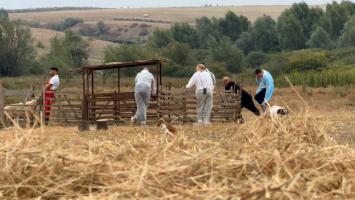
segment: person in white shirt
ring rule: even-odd
[[[135,79],[135,99],[137,107],[137,110],[135,115],[131,118],[131,122],[132,124],[137,122],[138,121],[142,125],[146,125],[147,117],[147,112],[151,95],[155,96],[157,88],[155,79],[152,73],[149,72],[147,67],[145,67],[142,71],[138,73]]]
[[[213,105],[213,95],[214,85],[212,76],[210,72],[206,70],[206,66],[202,64],[200,64],[196,66],[196,72],[191,78],[186,86],[187,89],[190,89],[195,86],[196,90],[197,112],[196,111],[197,117],[197,123],[206,125],[210,124],[210,118]]]
[[[47,125],[49,121],[50,116],[51,106],[54,102],[55,98],[55,93],[58,89],[60,84],[60,80],[58,74],[58,68],[54,67],[53,66],[50,70],[49,74],[51,77],[47,83],[45,87],[44,104],[45,102],[45,124]]]

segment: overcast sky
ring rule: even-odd
[[[163,7],[186,6],[201,6],[206,4],[219,5],[287,5],[300,1],[292,0],[257,0],[253,1],[247,0],[0,0],[0,8],[11,9],[31,8],[46,7],[100,7],[109,8],[132,7]],[[331,2],[333,0],[303,0],[309,4],[325,4]]]

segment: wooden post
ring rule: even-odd
[[[119,122],[118,111],[119,110],[118,105],[118,95],[116,91],[114,91],[113,98],[114,102],[113,100],[114,104],[114,118],[116,123],[117,123]]]
[[[81,120],[78,125],[78,130],[81,131],[89,131],[90,129],[89,130],[89,125],[88,121],[84,120]]]
[[[108,120],[104,119],[100,120],[97,120],[96,123],[97,126],[96,127],[97,130],[108,130]]]
[[[3,122],[4,118],[4,114],[5,98],[5,88],[4,90],[1,80],[0,83],[0,121]]]

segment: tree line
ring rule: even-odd
[[[63,72],[72,67],[75,66],[79,67],[87,64],[89,55],[89,45],[87,41],[83,39],[80,35],[71,31],[65,32],[65,37],[55,37],[50,40],[50,49],[48,53],[40,57],[38,55],[37,49],[44,48],[43,44],[39,42],[36,45],[33,39],[29,28],[22,25],[20,21],[9,21],[7,10],[0,10],[0,76],[17,76],[27,74],[37,74],[46,73],[48,69],[48,66],[56,66],[62,69]]]
[[[113,47],[108,47],[105,51],[104,62],[125,61],[130,61],[155,58],[168,58],[171,62],[163,71],[164,75],[182,77],[194,72],[192,66],[198,63],[204,63],[219,76],[231,73],[239,73],[259,65],[267,63],[275,73],[308,70],[316,70],[331,65],[348,65],[355,64],[355,60],[349,56],[354,50],[347,50],[350,54],[345,53],[341,50],[350,47],[355,47],[355,4],[349,1],[344,1],[340,3],[334,2],[327,5],[325,10],[318,7],[311,7],[304,3],[296,3],[282,13],[276,20],[266,15],[260,17],[253,23],[245,16],[238,15],[230,11],[222,18],[212,18],[204,17],[196,19],[196,23],[192,25],[187,23],[175,23],[168,29],[155,29],[145,45],[125,45]],[[28,73],[41,73],[48,66],[56,66],[62,68],[80,67],[88,63],[89,45],[79,34],[67,30],[64,38],[56,37],[52,39],[49,53],[42,57],[38,58],[35,45],[29,29],[23,26],[17,21],[9,21],[7,10],[0,10],[0,75],[13,76]],[[64,30],[76,23],[81,23],[76,19],[71,19],[58,26],[58,30]],[[97,23],[97,30],[104,31],[105,27],[103,23]],[[44,45],[37,44],[38,49]],[[127,76],[133,73],[126,71]],[[342,60],[333,59],[335,57]]]
[[[327,66],[331,54],[326,51],[355,46],[355,4],[349,1],[344,1],[340,3],[334,2],[327,5],[325,10],[318,7],[312,7],[303,2],[294,4],[283,12],[276,20],[266,15],[260,17],[253,23],[246,17],[230,11],[222,18],[214,18],[203,17],[197,19],[195,25],[182,22],[173,24],[170,29],[156,29],[148,42],[144,47],[149,54],[155,53],[157,57],[164,57],[172,61],[173,65],[165,71],[167,75],[184,76],[192,71],[187,67],[199,62],[205,63],[219,74],[239,73],[247,68],[269,63],[275,72],[315,69]],[[108,55],[116,55],[112,51],[118,52],[128,50],[133,51],[137,47],[126,46],[107,50]],[[105,61],[111,61],[125,59],[119,56],[106,56]],[[136,58],[139,54],[144,59],[146,55],[140,50],[134,54]],[[294,52],[291,57],[289,52]]]

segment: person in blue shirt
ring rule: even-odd
[[[261,106],[264,112],[265,112],[268,106],[268,104],[271,99],[273,95],[274,89],[274,81],[272,75],[267,71],[259,68],[255,70],[256,77],[256,81],[258,85],[258,88],[256,92],[255,99]]]

